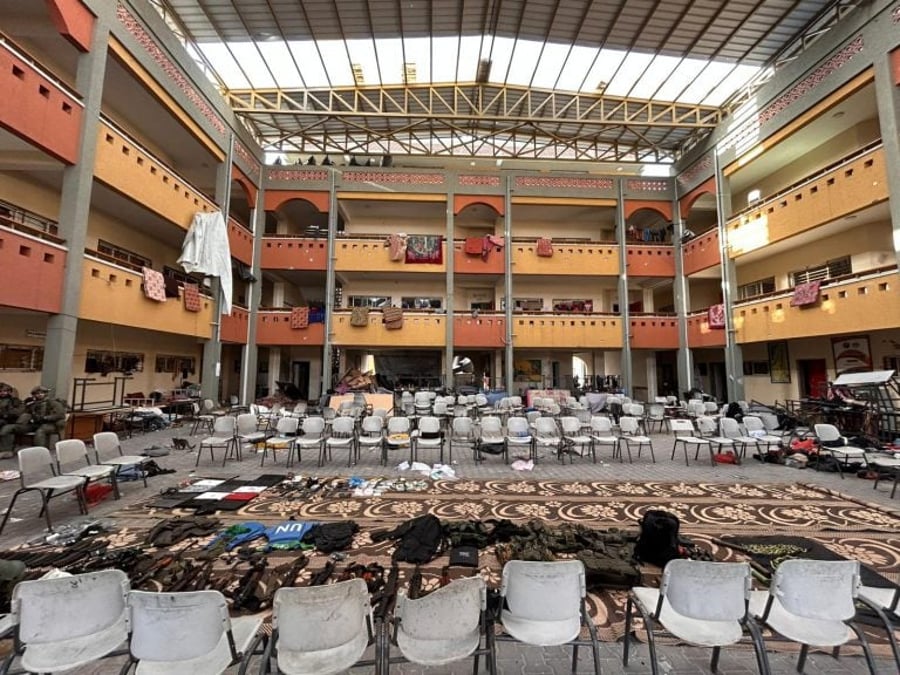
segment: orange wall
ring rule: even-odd
[[[64,270],[67,253],[65,249],[5,228],[0,228],[0,305],[53,313],[60,312]]]
[[[227,225],[230,253],[232,257],[242,262],[248,266],[252,264],[253,246],[253,233],[242,226],[232,218],[229,218]]]
[[[406,264],[403,260],[397,261],[390,261],[389,250],[385,245],[385,239],[342,239],[335,242],[335,270],[340,271],[416,272],[436,273],[445,271],[447,245],[444,241],[444,264]]]
[[[97,153],[95,176],[101,181],[166,219],[184,229],[188,229],[196,212],[217,210],[217,205],[187,186],[185,182],[138,145],[101,121],[97,142]]]
[[[864,279],[822,287],[819,305],[806,308],[790,307],[790,295],[742,305],[734,309],[736,334],[736,340],[740,343],[827,335],[844,332],[860,332],[896,328],[900,314],[900,274],[895,272]]]
[[[628,245],[626,248],[627,254],[628,274],[636,276],[665,277],[673,277],[675,273],[674,250],[672,246],[646,246]]]
[[[691,315],[687,317],[688,346],[692,348],[707,347],[724,347],[726,338],[724,329],[710,329],[707,320],[707,312],[702,312],[704,313]]]
[[[257,345],[311,345],[320,346],[324,344],[324,323],[319,323],[310,324],[306,329],[291,329],[290,324],[290,311],[278,310],[259,310],[257,321]]]
[[[261,253],[261,268],[266,269],[326,270],[327,264],[327,241],[322,239],[306,239],[271,236],[267,236],[263,238]]]
[[[691,240],[683,245],[683,256],[684,274],[688,275],[720,264],[718,228],[713,229]]]
[[[630,320],[631,347],[638,349],[675,349],[679,347],[678,326],[677,318],[664,317],[642,316]]]
[[[212,302],[209,298],[201,296],[201,312],[185,311],[182,299],[169,298],[166,302],[158,302],[145,297],[141,287],[143,277],[135,272],[91,258],[85,258],[82,267],[83,272],[79,319],[86,319],[104,323],[193,336],[205,339],[211,338],[213,317]]]
[[[733,258],[813,228],[888,198],[888,188],[883,148],[878,148],[774,200],[767,202],[727,224],[729,252]]]
[[[369,346],[412,347],[442,347],[446,344],[445,315],[416,313],[407,311],[404,315],[404,324],[401,330],[388,330],[383,327],[381,312],[370,312],[367,326],[361,327],[350,326],[350,312],[335,312],[333,323],[335,345],[361,347]]]
[[[505,253],[504,248],[492,247],[486,259],[479,256],[469,255],[464,252],[464,242],[455,242],[454,247],[454,273],[459,274],[503,274],[505,267]]]
[[[622,344],[621,319],[614,318],[586,316],[566,317],[547,315],[514,316],[512,330],[514,347],[519,348],[621,348]]]
[[[220,323],[220,337],[223,342],[242,344],[247,344],[249,312],[242,308],[233,305],[231,315],[222,315]]]
[[[505,330],[505,318],[498,315],[481,316],[474,318],[469,315],[454,317],[454,347],[471,347],[500,348],[504,346]]]
[[[80,127],[83,109],[75,100],[37,72],[33,67],[15,55],[4,46],[0,45],[0,105],[0,126],[49,153],[64,162],[74,165],[78,156]]]
[[[619,273],[618,254],[616,245],[553,243],[553,257],[539,257],[536,252],[536,243],[512,242],[512,261],[514,274],[557,275],[615,275]]]

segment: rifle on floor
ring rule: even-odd
[[[326,564],[324,568],[312,576],[307,586],[315,586],[324,585],[332,575],[335,567],[335,563],[329,560]]]
[[[250,605],[255,596],[258,584],[263,575],[267,565],[267,557],[261,556],[252,562],[251,566],[242,578],[233,596],[233,609],[238,610],[243,608],[254,609]]]
[[[397,564],[393,563],[385,585],[374,599],[376,602],[376,608],[373,614],[375,620],[384,622],[392,609],[397,595],[399,579],[399,568]]]

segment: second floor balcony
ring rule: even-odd
[[[0,306],[4,306],[49,313],[58,313],[61,309],[64,274],[67,252],[60,239],[44,234],[38,236],[11,228],[12,223],[0,217]]]

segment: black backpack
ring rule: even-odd
[[[680,557],[678,544],[680,524],[678,517],[671,513],[660,510],[649,510],[644,515],[641,521],[639,538],[635,546],[634,557],[641,562],[654,564],[663,567],[672,559]]]
[[[304,536],[302,541],[306,543],[313,543],[318,551],[325,553],[330,553],[346,549],[351,545],[354,536],[359,529],[358,524],[351,520],[317,525]]]
[[[440,520],[433,515],[427,514],[411,519],[391,532],[389,538],[399,538],[400,540],[392,556],[393,561],[402,561],[417,564],[421,564],[429,562],[443,550],[443,530]]]

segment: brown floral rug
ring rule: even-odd
[[[801,538],[835,557],[858,559],[888,584],[900,583],[900,513],[812,485],[758,485],[711,483],[641,483],[573,482],[542,480],[444,481],[427,482],[421,491],[387,492],[379,496],[355,497],[336,479],[333,489],[302,496],[273,487],[237,510],[213,514],[225,525],[254,520],[269,525],[285,520],[329,522],[351,519],[361,526],[343,560],[336,563],[333,581],[352,563],[390,565],[394,541],[372,542],[371,533],[429,512],[443,520],[473,520],[506,519],[518,522],[538,520],[548,525],[574,523],[597,529],[615,529],[636,534],[642,512],[659,507],[679,516],[682,534],[718,561],[751,560],[744,545],[771,535]],[[127,508],[111,518],[120,528],[108,538],[113,548],[140,547],[150,527],[161,518],[190,515],[191,511],[140,505]],[[603,641],[617,641],[623,634],[626,591],[605,591],[589,594],[590,610]],[[248,567],[224,555],[216,564],[219,588],[232,587]],[[492,546],[480,551],[478,571],[492,587],[499,586],[501,566]],[[423,590],[437,587],[449,558],[444,554],[421,569]],[[304,585],[329,562],[324,554],[308,553],[309,563],[297,574],[296,585]],[[190,559],[199,555],[212,537],[187,540],[169,549],[178,557]],[[869,628],[867,634],[879,654],[887,654],[887,642],[880,628]],[[278,551],[269,554],[269,568],[288,563],[295,554]],[[644,566],[644,584],[655,585],[661,570]],[[401,564],[400,586],[404,588],[413,572],[412,565]],[[793,650],[773,637],[766,640],[774,648]],[[463,568],[451,568],[450,577],[470,574]]]

